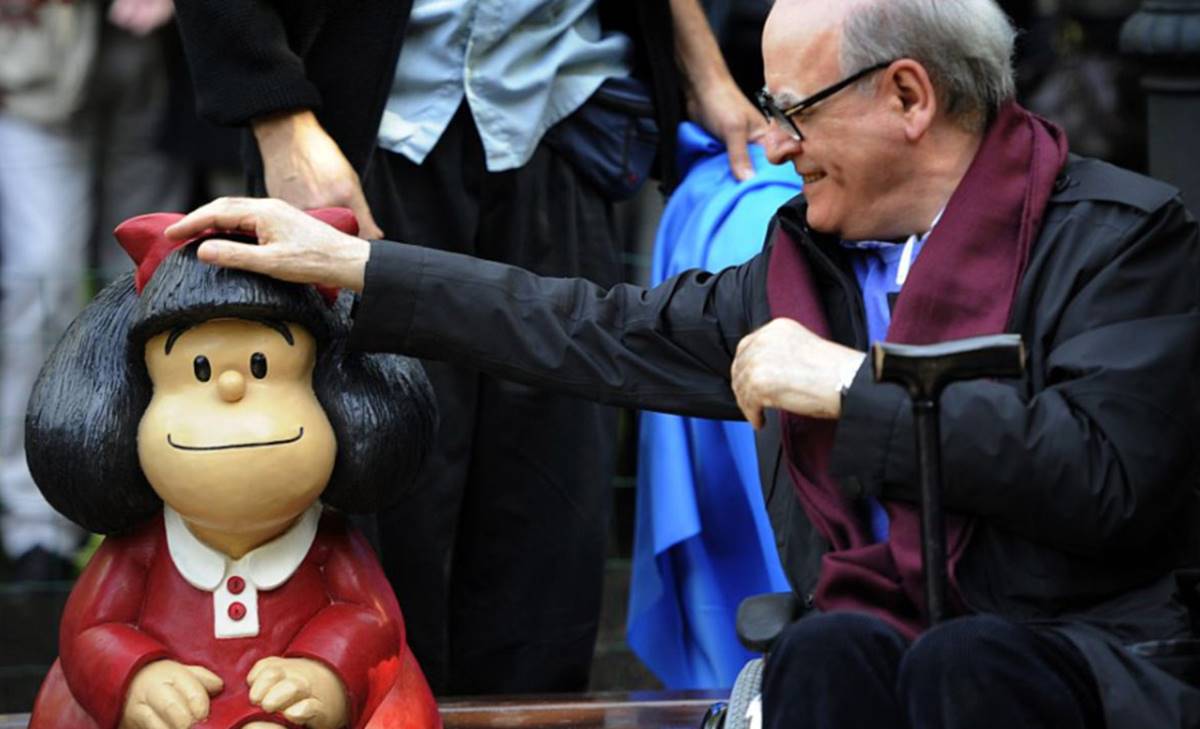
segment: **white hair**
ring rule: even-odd
[[[923,66],[931,77],[939,102],[947,116],[970,130],[981,130],[1004,103],[1015,96],[1015,85],[1012,61],[1016,33],[1009,19],[993,0],[875,0],[856,4],[845,16],[840,52],[842,71],[848,74],[877,64],[903,58],[915,60]]]

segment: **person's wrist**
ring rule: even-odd
[[[286,144],[315,127],[319,127],[319,123],[311,110],[307,109],[299,109],[271,114],[255,118],[251,124],[253,134],[261,149],[280,144]]]
[[[365,283],[365,270],[370,257],[371,245],[370,241],[347,235],[343,237],[343,245],[339,247],[339,256],[338,269],[341,273],[339,287],[358,293],[362,293]]]

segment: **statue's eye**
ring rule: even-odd
[[[211,366],[207,358],[203,355],[199,355],[194,360],[193,365],[196,378],[201,382],[207,382],[211,377]]]
[[[250,369],[253,376],[258,379],[263,379],[267,375],[268,367],[267,357],[263,353],[255,352],[250,359]]]

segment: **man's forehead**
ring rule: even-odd
[[[763,35],[764,76],[767,88],[781,102],[796,101],[828,83],[839,75],[839,53],[842,23],[848,7],[857,3],[844,0],[779,0],[774,5],[765,25]]]
[[[848,10],[862,4],[868,0],[777,0],[772,6],[767,18],[765,32],[773,32],[777,27],[785,28],[790,26],[793,31],[803,32],[808,31],[820,31],[840,25]]]

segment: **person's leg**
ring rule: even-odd
[[[486,379],[481,388],[479,420],[470,480],[459,527],[453,571],[451,626],[452,692],[459,694],[557,692],[579,692],[587,687],[598,624],[609,511],[612,464],[611,432],[616,428],[612,411],[517,384]]]
[[[449,677],[448,620],[452,554],[475,436],[475,415],[480,376],[477,372],[436,361],[425,361],[424,366],[433,387],[439,409],[439,423],[432,450],[418,481],[394,506],[377,516],[378,534],[383,566],[404,614],[409,644],[436,695],[447,692]],[[363,186],[375,218],[388,239],[467,253],[473,252],[478,217],[477,186],[483,155],[458,122],[450,127],[425,164],[418,166],[399,155],[377,149]]]
[[[480,396],[473,460],[456,547],[451,600],[451,690],[462,694],[585,691],[598,627],[615,450],[616,410],[530,387],[484,378]],[[478,251],[481,256],[521,266],[543,275],[585,277],[607,286],[621,276],[610,203],[577,176],[568,163],[544,145],[521,170],[488,175],[483,190]]]
[[[878,729],[900,729],[908,726],[894,694],[898,667],[907,644],[903,637],[888,625],[873,617],[851,613],[832,613],[803,619],[788,627],[767,656],[763,677],[763,726],[767,729],[829,729],[851,727]]]
[[[11,558],[18,558],[38,548],[66,560],[77,547],[83,532],[46,504],[30,476],[24,457],[24,416],[29,395],[45,356],[82,305],[84,256],[92,218],[88,147],[82,131],[74,126],[45,127],[0,113],[0,207],[0,402],[0,504],[4,511],[0,524],[5,550]]]
[[[924,729],[980,729],[1021,727],[1025,729],[1100,729],[1103,725],[1095,682],[1081,654],[1064,638],[1051,631],[1039,631],[995,616],[974,616],[946,622],[917,639],[901,661],[897,692],[913,727]]]
[[[161,144],[168,102],[168,80],[160,31],[143,38],[104,22],[90,100],[90,116],[95,120],[96,196],[95,262],[100,268],[98,281],[105,283],[132,269],[132,263],[113,238],[112,231],[118,224],[133,216],[155,212],[185,212],[192,201],[192,172],[188,164],[163,152]]]

